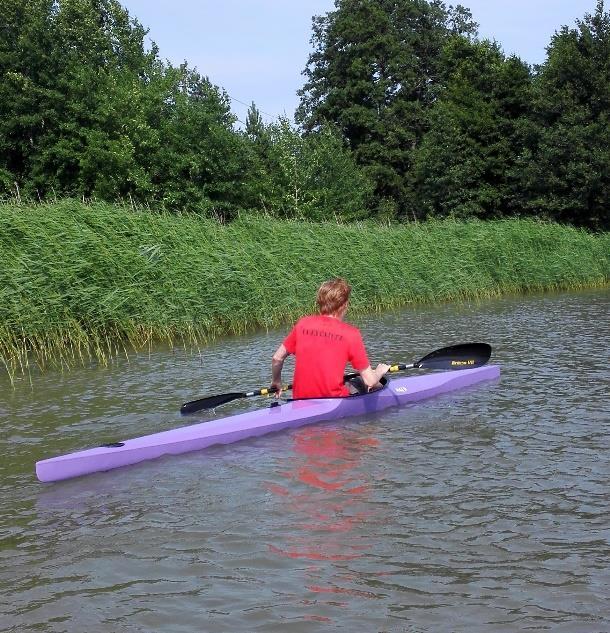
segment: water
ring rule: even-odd
[[[411,362],[436,348],[457,342],[488,341],[494,346],[493,361],[503,366],[501,380],[375,416],[313,426],[55,484],[40,484],[34,477],[34,462],[40,458],[184,424],[177,411],[181,402],[208,394],[262,386],[268,383],[269,361],[283,331],[222,340],[196,354],[161,349],[104,367],[35,376],[33,388],[23,379],[13,391],[3,378],[0,401],[2,461],[0,467],[0,631],[182,632],[451,631],[545,631],[579,633],[610,631],[610,517],[609,292],[597,291],[407,309],[358,320],[373,361]],[[268,404],[263,398],[222,407],[223,414]]]

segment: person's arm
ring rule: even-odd
[[[380,362],[374,370],[369,366],[360,372],[362,378],[369,390],[381,387],[380,380],[387,372],[391,366]]]
[[[281,344],[272,357],[272,379],[271,388],[277,388],[276,397],[280,397],[282,390],[281,374],[284,362],[289,353],[283,343]]]
[[[375,389],[381,387],[380,380],[390,368],[389,365],[381,363],[373,370],[369,364],[368,357],[360,331],[356,329],[356,336],[354,337],[349,356],[349,360],[351,364],[359,373],[368,390]],[[357,368],[365,367],[361,370]]]

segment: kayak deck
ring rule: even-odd
[[[500,366],[491,365],[472,369],[432,373],[397,379],[389,379],[383,389],[371,393],[341,398],[294,400],[279,405],[143,436],[43,460],[36,462],[36,473],[39,481],[52,482],[129,465],[157,458],[168,454],[175,455],[198,450],[214,445],[227,444],[289,428],[297,428],[304,425],[370,413],[391,407],[404,405],[499,377]]]

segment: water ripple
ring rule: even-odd
[[[545,630],[562,633],[610,632],[610,518],[609,514],[610,450],[608,292],[598,291],[408,309],[359,320],[373,360],[412,361],[434,348],[459,341],[489,340],[503,372],[501,380],[413,406],[343,423],[324,424],[52,485],[35,482],[32,463],[41,457],[183,424],[176,407],[201,394],[266,384],[269,360],[281,331],[219,341],[195,355],[165,349],[115,362],[111,368],[93,367],[65,374],[50,373],[36,379],[33,388],[21,383],[0,402],[3,510],[0,521],[0,631],[88,632],[306,632],[342,630],[392,632],[505,632]],[[235,368],[234,358],[248,358],[248,373]],[[222,408],[223,415],[245,409],[243,402]]]

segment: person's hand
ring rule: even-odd
[[[379,379],[385,375],[388,371],[390,369],[390,365],[383,363],[379,363],[377,366],[375,371],[377,376]]]
[[[282,388],[283,386],[281,382],[272,382],[269,390],[274,389],[274,388],[278,390],[274,393],[275,397],[275,398],[279,399],[281,396],[282,392]]]

